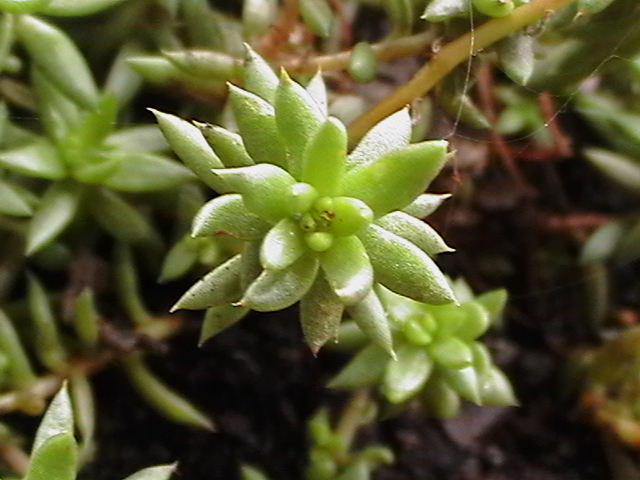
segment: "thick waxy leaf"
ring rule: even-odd
[[[84,59],[78,49],[63,31],[37,18],[25,15],[19,18],[16,31],[21,42],[27,50],[35,63],[50,80],[69,97],[84,107],[89,108],[93,107],[98,100],[98,92],[91,73]]]
[[[437,377],[431,379],[423,391],[423,400],[426,404],[427,410],[436,416],[443,419],[449,419],[454,417],[458,414],[461,404],[460,398],[456,392],[444,381],[441,378]]]
[[[514,5],[513,0],[472,0],[473,6],[481,13],[491,17],[503,17],[511,14],[515,6]]]
[[[78,466],[78,460],[77,445],[72,432],[62,433],[48,439],[34,451],[30,459],[29,468],[26,475],[23,480],[75,480]]]
[[[196,49],[192,50],[166,51],[162,54],[171,61],[174,65],[192,75],[209,79],[230,80],[238,77],[240,72],[240,62],[234,57],[221,52],[201,49]]]
[[[59,182],[52,185],[45,191],[38,208],[29,224],[26,243],[26,252],[29,256],[49,244],[66,228],[76,214],[80,200],[82,190],[80,185],[73,183]]]
[[[300,85],[292,80],[283,69],[275,96],[274,104],[278,133],[287,150],[289,170],[295,178],[300,178],[303,167],[303,154],[310,139],[314,137],[325,117],[317,104],[306,90]],[[340,143],[335,147],[336,142],[341,142],[339,127],[337,123],[327,127],[323,140],[333,142],[324,148],[330,149],[329,155],[335,155],[333,148],[340,150],[344,146]],[[321,148],[318,141],[309,156],[315,157],[317,149]],[[329,162],[333,163],[334,159],[329,158]],[[312,166],[309,170],[316,170]],[[344,149],[346,154],[346,144]]]
[[[105,179],[102,184],[110,188],[117,190],[137,193],[164,190],[176,187],[195,178],[194,175],[187,169],[181,165],[157,154],[131,151],[111,154],[111,157],[119,160],[119,164],[114,173]]]
[[[363,349],[354,356],[349,362],[328,384],[329,388],[348,389],[356,389],[376,385],[382,377],[387,366],[392,361],[389,357],[389,353],[378,345],[372,344]]]
[[[41,178],[56,180],[63,179],[66,175],[65,168],[55,148],[51,143],[44,141],[38,141],[33,143],[0,153],[0,166],[12,171],[25,175]]]
[[[5,12],[14,13],[32,13],[37,12],[41,9],[47,4],[49,0],[0,0],[0,9]]]
[[[614,253],[616,248],[623,237],[625,230],[625,223],[619,220],[613,220],[602,225],[595,230],[583,245],[580,258],[581,263],[585,264],[604,261],[610,258]]]
[[[578,9],[583,10],[587,12],[592,14],[597,13],[603,10],[609,6],[615,0],[578,0],[577,5]]]
[[[596,148],[589,148],[584,150],[585,158],[590,162],[604,174],[612,180],[626,188],[628,188],[635,192],[640,193],[640,164],[632,158],[609,151]],[[0,162],[3,160],[0,155]]]
[[[133,474],[129,476],[123,480],[168,480],[171,476],[176,470],[178,464],[172,464],[170,465],[165,465],[150,467],[144,469]]]
[[[365,246],[374,270],[376,281],[395,292],[421,302],[434,305],[450,303],[455,301],[455,297],[446,278],[432,260],[421,250],[410,242],[375,225],[371,225],[359,236]]]
[[[534,52],[535,38],[525,31],[514,34],[498,43],[498,55],[501,66],[503,70],[511,80],[521,85],[526,85],[533,72],[535,61],[535,50]]]
[[[267,476],[260,471],[250,466],[246,465],[241,465],[240,470],[241,480],[270,480]]]
[[[456,337],[449,337],[440,340],[430,345],[429,350],[430,354],[436,362],[447,368],[460,369],[471,365],[473,358],[472,352],[469,346],[464,342]]]
[[[325,343],[333,338],[337,338],[340,323],[344,307],[342,303],[330,287],[323,275],[317,275],[316,279],[310,290],[302,299],[300,305],[300,319],[306,343],[315,355]]]
[[[501,407],[518,405],[518,403],[509,381],[505,375],[498,369],[494,367],[482,378],[480,390],[482,405]]]
[[[346,196],[354,197],[363,201],[373,210],[376,215],[382,215],[390,211],[405,207],[424,191],[440,170],[446,161],[447,141],[428,141],[409,146],[390,153],[375,161],[353,168],[346,173],[341,182],[340,192]]]
[[[386,313],[377,295],[372,288],[363,300],[348,309],[349,316],[353,319],[364,333],[376,344],[382,348],[390,355],[394,357],[392,335],[388,318]]]
[[[132,43],[128,43],[121,47],[111,65],[104,83],[103,92],[115,99],[116,103],[121,107],[128,104],[138,92],[143,84],[143,80],[142,76],[137,74],[128,64],[128,59],[133,56],[141,52],[140,47]],[[138,128],[147,128],[146,127],[133,127],[133,129]]]
[[[278,222],[266,235],[261,247],[260,257],[262,266],[266,269],[271,269],[280,270],[288,267],[300,257],[306,250],[302,236],[302,233],[295,221],[287,217]]]
[[[424,348],[408,344],[404,344],[397,349],[397,359],[389,362],[384,375],[382,390],[386,398],[392,403],[401,403],[409,399],[422,389],[431,374],[433,367],[433,362],[427,353]]]
[[[99,331],[99,315],[95,303],[93,291],[87,287],[75,300],[73,316],[73,323],[74,329],[81,343],[88,349],[93,350],[98,345],[100,332]]]
[[[375,222],[386,230],[395,234],[411,242],[431,256],[441,253],[455,251],[447,245],[439,234],[430,226],[424,222],[400,211],[396,211],[386,215]]]
[[[386,118],[373,127],[364,137],[348,157],[347,164],[348,169],[374,162],[386,154],[408,146],[411,136],[411,120],[408,108],[404,108]]]
[[[155,234],[153,228],[145,216],[119,195],[106,189],[99,189],[94,192],[90,203],[90,207],[95,219],[100,225],[105,230],[117,239],[126,243],[136,243],[153,240]]]
[[[27,354],[23,348],[22,343],[15,330],[11,321],[1,309],[0,312],[0,351],[8,358],[9,362],[7,372],[9,384],[15,387],[23,387],[35,380],[35,376],[31,367]]]
[[[477,404],[481,404],[479,380],[476,372],[473,367],[467,367],[460,369],[444,369],[442,372],[443,377],[445,378],[449,386],[464,398]]]
[[[231,85],[229,86],[231,106],[246,148],[249,154],[255,163],[268,163],[287,168],[287,154],[284,146],[279,139],[278,129],[276,125],[275,113],[273,107],[265,100],[254,94]]]
[[[163,263],[159,280],[161,282],[172,280],[180,277],[190,270],[197,262],[200,254],[200,240],[187,236],[183,236],[168,252]]]
[[[468,16],[470,4],[469,0],[432,0],[428,5],[421,18],[430,22],[438,22],[447,20],[453,17]]]
[[[333,24],[334,16],[327,0],[300,0],[300,13],[307,26],[317,35],[323,37],[328,37],[331,32]]]
[[[456,332],[457,336],[464,340],[474,340],[484,334],[491,325],[491,319],[489,313],[481,303],[472,301],[464,303],[459,307],[465,311],[465,317],[462,323]]]
[[[243,32],[246,37],[253,37],[267,32],[276,19],[278,11],[278,2],[275,0],[248,0],[243,2],[242,17]]]
[[[254,281],[258,278],[263,269],[260,263],[260,253],[261,241],[251,241],[246,242],[242,253],[242,258],[240,280],[241,287],[244,291]]]
[[[155,116],[162,131],[170,146],[180,159],[204,182],[219,193],[223,193],[227,191],[222,181],[210,171],[215,168],[224,168],[223,164],[208,144],[199,129],[190,123],[172,115],[151,110]]]
[[[33,205],[37,202],[37,198],[28,190],[12,183],[10,183],[0,179],[0,213],[8,215],[24,217],[29,216],[33,213]]]
[[[402,211],[414,217],[422,219],[428,216],[436,210],[447,199],[451,197],[451,194],[430,194],[426,193],[418,196],[414,201],[402,209]]]
[[[38,428],[32,448],[32,453],[36,452],[50,439],[61,434],[69,434],[73,435],[74,425],[73,413],[71,403],[66,385],[56,394],[50,404]]]
[[[27,285],[27,295],[32,322],[37,356],[44,366],[50,370],[56,372],[63,370],[66,366],[66,354],[59,335],[57,326],[50,303],[45,290],[37,279],[29,274]]]
[[[499,319],[502,314],[508,299],[508,295],[506,289],[497,289],[480,295],[475,298],[475,302],[476,302],[482,305],[489,315],[490,321],[493,325]]]
[[[451,81],[440,85],[437,91],[436,101],[443,110],[456,121],[473,128],[482,129],[487,129],[492,126],[489,121],[480,109],[475,104],[471,98],[465,91],[466,85],[462,82]]]
[[[200,332],[199,345],[203,344],[209,339],[216,335],[220,332],[241,320],[250,311],[247,308],[238,306],[228,305],[222,305],[213,307],[207,309],[202,327]]]
[[[241,194],[246,207],[252,212],[269,223],[276,223],[290,213],[289,198],[282,194],[295,183],[295,179],[284,170],[274,165],[268,164],[259,164],[254,166],[214,170],[214,174],[222,180],[230,189]]]
[[[339,181],[344,172],[347,146],[347,134],[344,125],[338,120],[332,117],[322,124],[308,142],[304,151],[302,159],[302,169],[301,180],[314,186],[321,195],[334,196],[337,192]]]
[[[394,28],[392,33],[399,36],[402,35],[408,35],[411,31],[412,26],[414,22],[414,4],[409,0],[385,0],[384,5],[391,19]]]
[[[371,289],[373,284],[373,270],[365,249],[360,240],[354,236],[335,238],[331,248],[319,256],[321,266],[331,287],[344,305],[354,305],[363,299]]]
[[[178,301],[172,308],[171,311],[179,309],[190,309],[197,310],[230,303],[236,301],[241,294],[239,282],[240,278],[241,256],[242,255],[238,254],[216,268],[206,275],[189,289]]]
[[[274,101],[276,91],[279,81],[277,76],[266,61],[254,51],[249,45],[245,43],[244,89],[260,97],[270,103]]]
[[[237,134],[220,127],[208,124],[204,124],[195,122],[196,126],[200,129],[207,141],[218,155],[226,167],[236,167],[249,166],[255,164],[247,152],[241,136]]]
[[[227,234],[242,240],[253,240],[262,238],[269,229],[269,225],[247,209],[240,194],[227,194],[213,199],[205,204],[194,217],[191,232],[194,237],[204,237],[219,234]]]
[[[366,42],[360,42],[353,47],[349,61],[348,70],[351,76],[358,82],[367,82],[372,81],[376,77],[378,69],[377,57],[370,43]]]
[[[110,135],[106,140],[106,144],[121,150],[128,152],[156,152],[166,150],[169,146],[160,129],[154,125],[142,125],[122,129]]]
[[[324,116],[328,115],[327,114],[328,102],[326,85],[325,84],[320,71],[318,71],[312,78],[306,88],[307,91],[310,95],[316,102]]]
[[[124,360],[123,365],[133,385],[141,396],[162,415],[176,422],[208,430],[213,430],[214,426],[210,419],[183,397],[172,390],[159,380],[145,365],[140,354],[131,354]]]
[[[315,255],[308,254],[303,256],[289,267],[283,270],[264,270],[260,275],[247,289],[244,296],[240,302],[240,305],[259,311],[274,311],[286,308],[297,302],[308,292],[316,278],[318,267],[318,261]]]
[[[38,67],[32,66],[31,73],[32,85],[37,96],[38,110],[43,126],[49,137],[59,140],[63,139],[70,129],[77,125],[81,118],[81,112],[79,107],[71,98],[66,95],[53,83],[48,78]]]
[[[41,9],[41,12],[48,15],[61,16],[69,16],[73,17],[93,14],[123,2],[125,0],[84,0],[80,2],[77,0],[48,0],[45,7]]]

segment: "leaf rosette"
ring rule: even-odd
[[[390,318],[397,359],[392,361],[384,350],[353,328],[353,322],[345,322],[340,331],[347,346],[356,347],[359,351],[328,385],[333,388],[350,389],[379,386],[382,396],[391,404],[400,404],[417,398],[431,414],[445,419],[457,415],[462,398],[483,406],[507,406],[516,404],[516,400],[508,380],[501,370],[493,364],[489,351],[478,339],[500,317],[506,301],[506,291],[497,289],[475,297],[465,282],[458,280],[453,286],[460,303],[439,306],[429,305],[398,295],[380,286],[375,287]]]
[[[301,301],[301,320],[307,340],[314,352],[336,334],[344,309],[376,309],[379,300],[371,288],[376,281],[391,290],[429,304],[447,304],[456,300],[448,282],[430,256],[451,250],[433,229],[419,219],[433,211],[446,196],[423,193],[446,162],[447,142],[430,140],[410,145],[411,121],[407,108],[378,123],[349,154],[345,125],[327,113],[327,94],[320,74],[315,75],[306,88],[291,79],[284,70],[279,78],[262,58],[247,48],[244,89],[230,85],[230,103],[239,133],[217,126],[189,122],[165,113],[154,112],[162,130],[177,155],[206,183],[222,195],[206,203],[193,220],[192,233],[194,237],[227,234],[246,242],[244,251],[213,270],[184,294],[173,309],[240,308],[262,311],[278,311]]]

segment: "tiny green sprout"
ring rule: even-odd
[[[446,162],[447,142],[431,141],[410,144],[411,120],[407,108],[395,113],[373,128],[353,151],[349,152],[346,126],[326,112],[326,91],[318,74],[307,88],[292,80],[283,69],[279,79],[263,59],[248,48],[245,64],[245,89],[230,85],[230,104],[240,133],[183,120],[172,115],[154,111],[163,133],[178,156],[206,183],[222,194],[204,205],[194,220],[192,235],[228,234],[248,243],[245,250],[204,277],[183,295],[173,308],[201,309],[231,304],[259,311],[281,310],[301,300],[302,324],[306,338],[314,352],[335,335],[344,309],[357,308],[369,295],[376,281],[393,291],[429,304],[445,304],[455,301],[454,292],[430,256],[450,249],[433,229],[412,215],[424,201],[424,191]]]
[[[460,303],[438,306],[424,304],[396,294],[383,287],[377,287],[378,294],[391,320],[397,359],[392,361],[378,344],[364,342],[359,352],[330,383],[330,387],[352,389],[378,385],[384,398],[391,403],[398,404],[418,398],[429,412],[437,417],[450,418],[456,414],[460,405],[460,397],[480,405],[501,406],[515,405],[516,401],[510,385],[503,373],[493,364],[488,350],[478,339],[502,313],[506,299],[506,293],[502,290],[496,290],[474,297],[465,283],[458,281],[453,285]],[[342,329],[349,329],[349,322],[345,322]]]
[[[473,0],[473,6],[480,12],[491,17],[501,17],[509,15],[514,10],[515,6],[513,0]]]

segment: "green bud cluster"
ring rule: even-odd
[[[426,305],[396,294],[382,287],[378,287],[379,295],[390,316],[394,329],[394,342],[398,359],[392,361],[379,346],[365,341],[360,351],[330,383],[331,387],[348,389],[379,385],[384,398],[395,405],[417,398],[431,414],[444,418],[455,416],[460,408],[461,398],[471,401],[479,405],[502,406],[514,405],[516,401],[507,378],[493,363],[487,348],[477,340],[500,315],[506,301],[506,292],[497,289],[474,298],[466,284],[459,280],[454,286],[460,303],[440,306]],[[342,328],[348,330],[350,325],[346,322]]]
[[[214,325],[207,331],[219,331],[223,316],[235,310],[279,311],[301,300],[301,319],[305,336],[313,350],[318,350],[327,340],[335,336],[345,308],[362,321],[363,328],[391,352],[388,320],[372,287],[375,281],[398,293],[433,305],[454,302],[452,289],[430,256],[451,250],[431,227],[421,221],[446,197],[422,194],[446,161],[447,143],[433,140],[410,145],[411,121],[406,108],[392,115],[373,128],[353,151],[348,152],[346,127],[327,113],[327,94],[321,77],[317,74],[305,88],[282,71],[279,79],[264,60],[247,47],[244,89],[230,85],[230,103],[239,133],[221,127],[188,122],[172,115],[154,111],[165,136],[176,153],[203,181],[221,194],[203,206],[193,221],[192,235],[200,238],[224,233],[246,242],[243,251],[212,271],[183,295],[173,308],[210,309]]]

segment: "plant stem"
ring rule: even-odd
[[[518,30],[553,13],[562,7],[571,3],[576,0],[535,0],[514,10],[510,16],[490,20],[473,31],[469,32],[444,46],[436,55],[419,70],[409,82],[400,87],[392,94],[356,119],[349,127],[350,140],[356,141],[362,137],[370,128],[384,118],[424,95],[437,85],[441,80],[457,66],[470,56],[474,56],[482,49]]]
[[[431,30],[423,33],[391,40],[387,40],[371,45],[379,61],[386,61],[402,57],[414,56],[424,52],[427,45],[433,41],[435,34]],[[293,72],[308,73],[314,73],[318,70],[326,71],[341,70],[347,68],[351,54],[351,50],[347,50],[338,53],[322,55],[306,59],[298,59],[285,62],[283,66],[289,71]]]
[[[348,452],[358,429],[363,425],[363,421],[368,410],[370,398],[368,389],[363,389],[354,392],[339,419],[336,427],[336,431],[342,439],[345,447]]]

